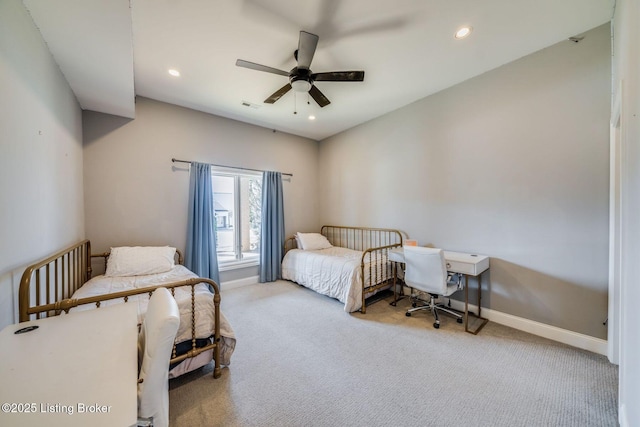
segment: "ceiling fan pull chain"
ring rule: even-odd
[[[297,114],[297,96],[295,90],[294,93],[294,115]]]

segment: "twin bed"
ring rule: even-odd
[[[113,304],[126,303],[137,305],[139,324],[143,320],[150,295],[158,287],[167,287],[178,302],[181,320],[172,355],[169,377],[173,378],[203,366],[214,360],[213,377],[218,378],[221,373],[221,365],[228,365],[236,343],[234,332],[221,310],[219,287],[213,280],[199,277],[182,265],[182,255],[173,247],[131,247],[113,248],[111,253],[92,255],[90,241],[86,240],[45,259],[27,268],[22,277],[19,294],[19,314],[21,322],[36,318],[56,315],[63,311],[96,309]],[[104,258],[106,265],[105,274],[92,278],[92,258]]]
[[[389,259],[389,250],[402,246],[404,240],[400,231],[391,229],[336,226],[324,225],[319,233],[298,233],[285,241],[285,254],[282,264],[282,279],[290,280],[324,295],[337,299],[345,304],[344,310],[348,312],[360,311],[366,314],[366,299],[380,291],[393,286],[394,266]]]

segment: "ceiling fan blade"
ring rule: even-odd
[[[255,70],[260,71],[276,74],[289,77],[289,73],[285,71],[270,67],[243,60],[239,59],[236,62],[236,66],[247,68]]]
[[[304,31],[300,31],[299,44],[297,54],[298,68],[304,68],[309,69],[318,43],[319,38],[317,35],[309,33]]]
[[[263,102],[265,103],[272,104],[279,100],[282,96],[292,89],[291,83],[287,83],[287,84],[275,92]]]
[[[309,93],[313,99],[317,102],[320,107],[324,107],[329,104],[330,104],[330,102],[326,96],[314,85],[312,85],[309,91]]]
[[[337,72],[332,72],[314,73],[310,76],[312,80],[319,81],[364,81],[364,71],[335,71]]]

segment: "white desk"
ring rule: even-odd
[[[444,251],[444,255],[446,263],[447,269],[450,272],[463,274],[465,278],[465,321],[465,331],[476,334],[484,327],[489,320],[481,317],[481,276],[483,272],[489,269],[489,256],[449,251]],[[472,331],[468,326],[468,317],[469,313],[468,306],[468,276],[473,276],[478,278],[478,312],[477,317],[483,321],[478,328]],[[389,250],[389,260],[398,263],[404,263],[404,251],[402,247]],[[397,275],[394,270],[394,294],[395,292],[395,281]],[[398,298],[394,298],[395,302]]]
[[[56,316],[7,326],[0,333],[0,426],[129,426],[137,424],[137,307],[133,304],[121,304],[112,306]],[[33,330],[18,335],[13,332],[31,326],[38,326]]]

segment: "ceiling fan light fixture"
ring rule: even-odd
[[[454,36],[457,39],[462,39],[467,37],[472,31],[472,27],[468,26],[464,26],[457,30]]]
[[[311,84],[309,81],[300,79],[299,80],[295,80],[291,81],[291,85],[294,91],[299,92],[308,92],[311,88]]]

